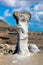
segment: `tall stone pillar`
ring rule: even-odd
[[[24,55],[30,55],[30,53],[28,49],[28,23],[31,18],[31,14],[28,12],[14,12],[14,14],[13,15],[16,20],[18,31],[20,36],[19,45],[19,54]]]

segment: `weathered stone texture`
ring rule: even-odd
[[[15,51],[18,41],[18,35],[19,37],[18,32],[16,28],[10,26],[4,22],[5,21],[0,20],[0,51],[1,49],[6,50],[11,50]]]

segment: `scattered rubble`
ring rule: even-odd
[[[8,54],[9,53],[15,53],[16,47],[19,39],[18,38],[19,35],[17,29],[13,27],[10,26],[4,22],[5,21],[0,20],[0,53]]]

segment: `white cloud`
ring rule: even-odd
[[[34,10],[38,10],[38,9],[40,6],[40,4],[36,5],[35,4]]]
[[[29,12],[30,10],[30,8],[28,7],[23,7],[19,8],[13,9],[13,13],[14,11],[23,12],[23,11],[26,12],[24,11]]]
[[[28,11],[30,11],[30,8],[28,7],[24,8]]]
[[[38,4],[34,6],[34,10],[39,11],[43,11],[43,4]]]
[[[42,18],[43,16],[43,12],[42,11],[40,12],[36,12],[36,20],[40,21],[38,22],[43,22]]]
[[[11,15],[13,14],[9,13],[9,9],[7,9],[6,11],[5,9],[4,16],[4,17],[13,16]]]
[[[0,15],[0,19],[3,19],[2,15],[1,17]]]
[[[35,15],[35,17],[37,21],[41,21],[38,15],[38,11]]]
[[[16,0],[0,0],[1,3],[7,6],[14,7],[16,3]]]
[[[5,20],[7,16],[8,18],[10,16],[11,18],[12,14],[12,13],[9,12],[9,9],[8,9],[3,12],[3,16],[0,16],[1,21],[2,20]]]
[[[20,6],[18,7],[23,6],[27,6],[27,4],[28,2],[24,0],[0,0],[1,3],[8,6],[13,7],[17,7]]]
[[[12,7],[15,6],[16,2],[16,0],[4,0],[4,3],[7,5]]]
[[[12,10],[14,11],[12,12],[17,11],[19,12],[23,9],[21,8],[17,8]]]
[[[1,16],[0,17],[1,20],[5,20],[5,17]]]
[[[22,7],[27,6],[31,6],[37,3],[37,1],[37,0],[33,1],[35,0],[0,0],[1,3],[8,6],[13,7],[19,7],[17,6]],[[41,0],[38,0],[39,3],[40,1]],[[42,0],[41,1],[42,2],[43,2]]]
[[[37,13],[40,15],[43,14],[43,12],[41,11]]]
[[[20,4],[22,6],[26,6],[27,4],[27,2],[25,1],[20,1],[19,5]]]
[[[43,22],[43,4],[39,4],[41,3],[37,4],[36,4],[33,9],[32,14],[33,19],[35,20],[36,18],[36,21]]]

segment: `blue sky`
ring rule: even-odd
[[[39,32],[43,32],[43,0],[0,0],[0,19],[4,21],[10,25],[15,27],[16,25],[16,21],[13,16],[14,15],[12,15],[14,11],[23,12],[30,12],[31,14],[31,19],[28,24],[28,29],[31,31]]]

